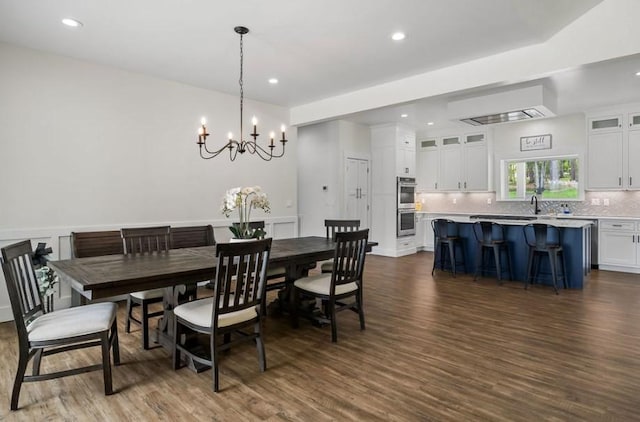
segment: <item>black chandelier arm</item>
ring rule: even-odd
[[[205,159],[209,159],[214,158],[221,154],[225,149],[229,149],[231,161],[234,161],[240,146],[236,140],[230,140],[224,145],[217,150],[213,151],[208,149],[207,146],[206,140],[197,142],[199,149],[201,158]],[[203,146],[204,148],[205,153],[203,153]]]
[[[285,145],[286,141],[284,142],[280,141],[282,144],[282,151],[278,154],[272,154],[275,147],[274,145],[267,146],[269,149],[269,151],[261,146],[255,142],[246,142],[247,150],[249,153],[258,155],[262,159],[269,162],[273,158],[279,158],[283,156],[285,151]]]

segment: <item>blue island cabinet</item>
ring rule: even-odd
[[[512,280],[525,282],[527,276],[528,254],[529,249],[524,237],[524,225],[535,223],[549,224],[559,228],[561,237],[567,274],[567,284],[570,289],[582,289],[585,284],[591,269],[591,221],[583,220],[570,220],[540,219],[536,221],[485,219],[479,220],[456,216],[443,217],[458,223],[458,233],[463,243],[465,258],[465,272],[472,274],[475,272],[477,251],[478,246],[473,230],[473,224],[477,221],[493,221],[504,226],[505,237],[511,254]],[[534,282],[543,284],[552,285],[551,272],[549,266],[549,260],[542,257],[540,271]],[[563,283],[561,277],[562,269],[559,268],[558,288],[563,288]]]

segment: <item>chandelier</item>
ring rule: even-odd
[[[287,140],[285,136],[285,126],[281,125],[281,139],[278,141],[282,144],[282,148],[279,154],[273,154],[276,147],[274,142],[275,136],[274,132],[270,132],[270,144],[263,147],[256,142],[259,135],[257,132],[257,117],[252,117],[253,132],[248,135],[254,139],[251,141],[245,141],[243,135],[243,102],[244,98],[243,83],[243,36],[249,32],[248,28],[242,26],[238,26],[233,29],[240,37],[240,77],[239,81],[240,91],[240,135],[237,140],[233,138],[233,134],[229,131],[227,143],[217,149],[209,149],[207,145],[207,138],[209,134],[207,130],[204,116],[201,121],[201,126],[198,132],[198,144],[201,158],[206,159],[211,159],[221,154],[224,150],[228,149],[230,160],[234,162],[238,153],[243,154],[246,152],[257,155],[262,159],[266,161],[283,156]]]

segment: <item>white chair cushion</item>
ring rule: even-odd
[[[42,315],[31,322],[27,327],[28,337],[30,341],[45,341],[62,339],[104,331],[110,328],[116,316],[117,307],[115,303],[107,302],[69,308],[56,311]]]
[[[164,293],[164,289],[152,289],[150,290],[141,291],[130,293],[133,297],[141,300],[146,299],[150,299],[159,298],[163,297]]]
[[[331,274],[325,274],[327,273],[300,278],[294,282],[295,287],[308,292],[325,295],[330,295]],[[340,295],[355,291],[359,288],[355,282],[345,284],[336,286],[335,294]]]
[[[199,326],[204,327],[211,327],[211,323],[213,308],[213,297],[210,297],[185,303],[174,308],[174,314],[182,319]],[[218,327],[227,327],[242,322],[251,320],[257,317],[258,313],[255,307],[242,310],[221,315],[219,316]],[[230,301],[234,299],[230,296]]]

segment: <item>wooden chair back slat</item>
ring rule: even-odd
[[[120,231],[116,230],[110,231],[73,232],[71,232],[73,258],[78,258],[98,256],[122,254],[124,253],[122,240]]]
[[[326,230],[326,239],[335,239],[335,234],[338,232],[350,232],[358,230],[360,225],[360,220],[352,219],[326,219],[324,223]]]
[[[32,255],[31,242],[27,240],[3,248],[1,249],[3,262],[2,267],[6,282],[14,318],[19,336],[21,342],[27,342],[27,337],[26,325],[30,319],[44,313],[44,309],[36,275],[31,259]]]
[[[177,227],[171,227],[171,248],[175,249],[206,246],[212,246],[216,244],[213,228],[210,224],[203,226]]]
[[[171,247],[171,230],[170,226],[162,226],[158,227],[130,228],[121,228],[121,232],[124,254],[143,254],[155,252],[167,252]]]
[[[334,264],[331,281],[332,285],[331,291],[334,292],[336,285],[348,284],[352,282],[361,283],[368,239],[368,229],[349,232],[336,232],[335,237],[336,245],[333,260]]]
[[[267,239],[245,242],[218,244],[216,248],[216,254],[218,259],[214,289],[214,304],[212,316],[212,326],[217,327],[219,316],[224,314],[258,306],[264,294],[266,285],[266,275],[272,239]]]

